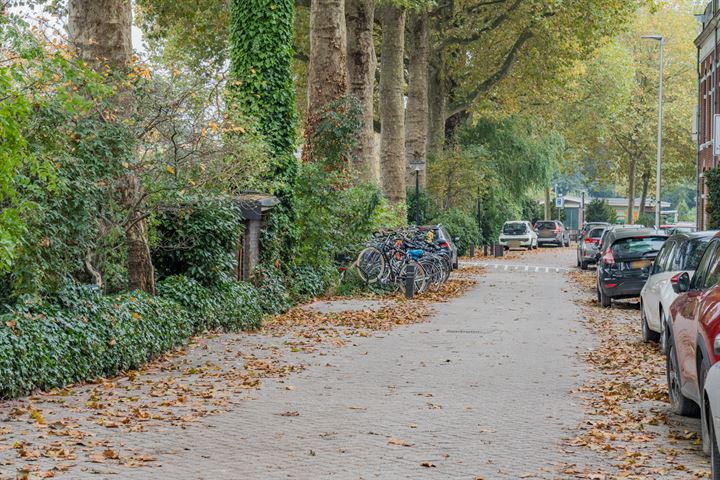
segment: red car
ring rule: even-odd
[[[667,359],[667,377],[669,393],[673,412],[687,416],[704,416],[700,394],[708,371],[720,358],[720,233],[710,241],[692,279],[686,271],[671,278],[674,290],[680,294],[670,307],[671,319]],[[707,429],[707,423],[703,420],[703,447],[709,448]]]

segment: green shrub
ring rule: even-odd
[[[175,206],[163,208],[158,215],[156,231],[157,240],[152,252],[154,265],[159,279],[174,275],[185,275],[209,286],[217,285],[230,279],[235,265],[235,256],[242,220],[240,207],[231,199],[187,199]]]
[[[441,224],[445,227],[457,246],[459,255],[465,255],[468,251],[471,245],[478,242],[478,225],[475,219],[470,215],[458,209],[450,209],[434,219],[432,224]]]
[[[585,221],[590,222],[605,222],[613,224],[616,223],[617,217],[617,213],[606,201],[598,199],[594,199],[587,205],[584,213]]]
[[[259,301],[262,311],[269,314],[281,313],[287,311],[293,304],[291,297],[286,284],[286,279],[278,269],[270,268],[262,265],[255,268],[253,272],[252,279],[253,283],[257,288],[259,296]]]
[[[297,302],[304,302],[323,294],[328,286],[338,276],[331,267],[323,268],[312,267],[307,265],[300,266],[293,266],[288,276],[287,283],[292,299]]]
[[[172,276],[158,283],[157,288],[158,295],[172,300],[180,304],[191,313],[193,320],[194,333],[198,333],[208,330],[221,329],[227,331],[235,331],[251,329],[255,329],[260,326],[262,315],[257,288],[248,283],[229,281],[221,283],[213,287],[206,287],[195,280],[182,276]]]
[[[12,398],[39,389],[59,388],[75,382],[115,375],[123,370],[136,369],[154,357],[184,343],[194,330],[188,310],[168,299],[136,293],[110,297],[83,291],[81,296],[64,304],[25,304],[11,313],[0,316],[0,398]]]
[[[158,284],[159,296],[151,297],[141,293],[132,293],[115,296],[103,296],[96,287],[69,282],[50,302],[36,303],[30,300],[19,303],[10,313],[0,316],[0,398],[13,398],[38,389],[60,388],[72,383],[116,375],[122,371],[138,368],[151,359],[184,343],[194,333],[219,328],[229,331],[259,328],[262,313],[257,290],[251,284],[240,282],[226,282],[212,288],[205,287],[197,281],[183,277],[171,277]]]
[[[712,229],[720,228],[720,167],[717,167],[704,172],[704,176],[707,189],[707,200],[706,204],[708,218],[707,219],[707,228]]]

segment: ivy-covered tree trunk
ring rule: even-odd
[[[263,179],[268,193],[278,196],[283,203],[272,212],[271,221],[262,238],[262,258],[264,262],[274,264],[290,257],[295,240],[293,192],[297,174],[298,164],[295,154],[296,140],[295,132],[297,116],[295,108],[295,94],[292,76],[294,0],[230,0],[230,94],[227,99],[229,111],[236,110],[255,120],[264,139],[271,148],[271,163]]]
[[[406,165],[408,186],[413,185],[415,181],[415,170],[410,164],[415,161],[424,163],[419,172],[420,187],[424,187],[426,183],[426,166],[429,111],[428,102],[428,19],[427,12],[418,12],[410,15],[409,29],[410,37],[408,42],[409,48],[409,82],[406,123]]]
[[[381,165],[383,190],[386,198],[391,204],[404,204],[406,199],[405,158],[404,103],[404,48],[405,10],[387,5],[382,8],[382,35],[380,93],[381,147],[380,159]]]
[[[305,145],[303,151],[303,160],[308,161],[313,159],[312,144],[315,130],[325,111],[329,105],[343,98],[347,94],[348,86],[347,58],[345,12],[345,0],[311,0],[310,33],[310,51],[308,73],[308,106],[305,127]]]
[[[379,181],[380,175],[379,161],[374,148],[375,143],[373,122],[374,118],[374,88],[377,63],[373,37],[374,16],[375,4],[374,0],[346,0],[347,52],[349,84],[351,93],[357,97],[362,107],[363,119],[363,127],[359,138],[356,153],[356,168],[364,179],[375,181]]]
[[[70,42],[77,50],[80,57],[100,71],[104,71],[106,67],[121,72],[126,71],[132,60],[131,28],[132,24],[132,5],[130,0],[70,0],[68,6],[68,31]],[[122,204],[128,213],[124,227],[127,252],[128,286],[129,290],[142,290],[154,294],[154,270],[148,244],[146,224],[141,209],[144,202],[144,191],[140,180],[131,168],[125,175],[119,179],[118,188]],[[125,91],[116,93],[117,109],[120,117],[127,116],[133,103],[132,92]]]

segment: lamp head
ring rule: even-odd
[[[649,39],[658,41],[662,42],[663,40],[663,36],[659,35],[645,35],[640,37],[643,39]]]

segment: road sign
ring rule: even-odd
[[[564,197],[560,196],[558,196],[557,198],[556,196],[555,206],[558,208],[563,208],[564,206]]]

